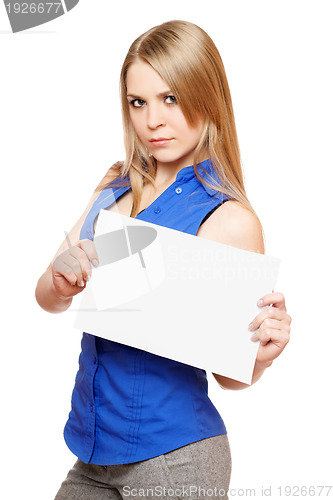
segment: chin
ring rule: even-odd
[[[157,154],[153,154],[153,156],[155,159],[157,161],[161,163],[173,163],[181,161],[186,158],[185,156],[181,155],[171,155],[170,153],[164,152],[166,153],[160,152],[155,153]]]
[[[179,159],[176,157],[170,157],[172,158],[162,155],[153,155],[156,161],[160,162],[161,163],[173,163]]]

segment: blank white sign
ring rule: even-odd
[[[94,239],[98,255],[103,255],[100,266],[92,271],[92,277],[80,297],[81,301],[73,326],[91,334],[140,349],[250,384],[259,343],[255,343],[250,340],[249,324],[258,313],[257,300],[274,289],[277,279],[280,259],[240,249],[101,209],[97,222]],[[116,254],[121,242],[125,250]]]

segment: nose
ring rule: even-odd
[[[155,103],[149,105],[147,115],[147,124],[150,129],[155,129],[162,126],[165,126],[165,119],[162,107]]]

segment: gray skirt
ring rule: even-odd
[[[122,500],[135,498],[146,499],[187,499],[196,500],[209,498],[218,499],[228,499],[228,493],[231,471],[231,453],[227,433],[194,442],[154,458],[128,464],[108,465],[106,466],[87,464],[78,459],[62,484],[54,500]]]

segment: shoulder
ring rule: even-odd
[[[106,187],[112,182],[119,177],[120,173],[120,169],[122,165],[122,162],[117,162],[110,167],[104,176],[96,187],[94,193],[95,194],[99,195],[102,190]]]
[[[80,217],[70,231],[58,249],[51,262],[49,268],[56,258],[59,255],[63,252],[68,249],[68,237],[73,247],[75,245],[76,245],[80,238],[81,230],[85,220],[89,213],[93,205],[100,195],[102,190],[113,180],[118,176],[118,172],[113,165],[107,172],[96,187],[85,209]]]
[[[205,238],[249,251],[260,253],[265,253],[262,231],[262,227],[260,222],[256,215],[246,208],[239,202],[235,200],[228,200],[217,209],[213,213],[201,226],[198,231],[197,236]]]

